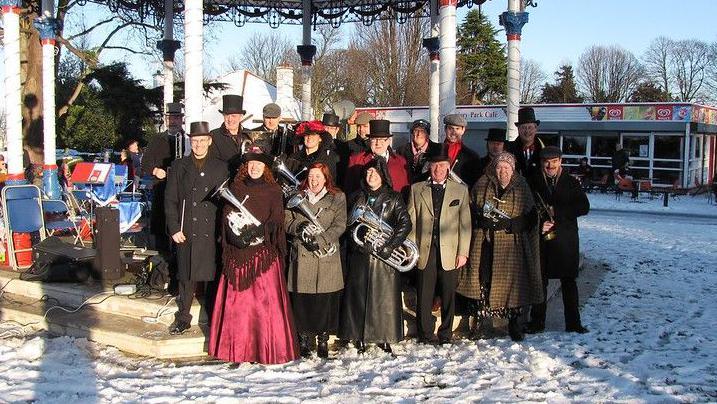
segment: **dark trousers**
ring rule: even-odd
[[[192,316],[190,313],[196,287],[196,282],[189,280],[178,280],[178,291],[176,299],[178,310],[175,315],[175,319],[178,321],[187,322],[191,322]]]
[[[561,284],[561,289],[564,307],[565,324],[566,328],[572,328],[580,326],[581,322],[579,310],[579,300],[578,291],[575,278],[570,277],[560,278]],[[533,305],[531,309],[531,323],[544,326],[546,317],[547,301]],[[547,299],[547,290],[548,278],[543,278],[543,292]]]
[[[425,269],[417,271],[417,308],[416,313],[418,334],[419,338],[430,339],[433,335],[432,312],[433,300],[436,293],[441,299],[441,324],[437,333],[439,339],[450,339],[452,335],[452,327],[455,311],[455,292],[458,280],[458,274],[457,270],[447,271],[443,269],[440,260],[440,255],[436,247],[432,244],[430,251],[427,264]]]

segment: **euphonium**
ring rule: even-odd
[[[360,205],[355,208],[350,217],[349,223],[352,225],[356,223],[352,233],[353,240],[360,248],[368,243],[371,247],[372,254],[381,260],[400,272],[406,272],[412,269],[418,261],[419,256],[418,249],[415,243],[410,240],[405,239],[401,246],[393,250],[389,259],[385,260],[378,255],[377,250],[383,246],[393,235],[393,229],[389,224],[384,221],[367,205]]]
[[[240,202],[228,188],[226,185],[229,180],[227,180],[219,186],[212,196],[218,195],[222,197],[232,204],[239,211],[232,211],[227,216],[228,223],[233,233],[237,235],[241,235],[244,228],[251,225],[256,226],[260,226],[261,224],[244,205],[249,196],[245,196],[244,200]],[[264,237],[257,237],[249,243],[252,246],[260,244],[264,241]]]
[[[302,232],[300,236],[302,240],[306,242],[310,237],[314,237],[326,231],[325,230],[318,220],[318,214],[320,214],[321,210],[316,214],[313,213],[308,204],[306,196],[301,193],[297,193],[287,201],[287,208],[290,209],[296,208],[304,214],[309,220],[309,224]],[[333,243],[327,248],[314,251],[314,255],[320,258],[331,256],[337,251],[337,246]]]
[[[290,169],[285,165],[284,161],[278,159],[277,158],[278,162],[275,166],[276,171],[289,183],[287,184],[283,184],[282,189],[286,198],[290,198],[297,194],[300,181],[297,177],[300,173],[306,170],[306,167],[304,167],[296,174],[292,173]]]

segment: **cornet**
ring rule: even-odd
[[[488,219],[492,220],[493,222],[497,222],[502,219],[511,219],[510,215],[505,212],[497,207],[492,201],[487,200],[484,204],[483,209],[483,216]],[[494,197],[492,198],[498,202],[501,201],[497,198]]]
[[[246,227],[251,225],[256,226],[260,226],[261,224],[244,205],[249,196],[245,196],[244,200],[240,202],[228,188],[226,184],[230,180],[227,180],[219,186],[212,196],[213,198],[217,195],[221,196],[233,205],[239,211],[232,211],[227,216],[228,223],[232,232],[238,236],[241,236],[243,231]],[[264,237],[257,237],[249,243],[252,246],[260,244],[264,241]]]
[[[546,218],[555,224],[555,220],[553,216],[550,212],[550,208],[545,202],[540,194],[536,192],[536,200],[539,213],[539,217]],[[546,241],[550,241],[553,240],[557,237],[557,233],[555,227],[549,231],[542,234],[542,238]]]
[[[306,196],[300,193],[297,193],[287,201],[287,208],[290,209],[296,208],[304,214],[309,220],[309,225],[305,227],[300,236],[302,241],[306,242],[311,238],[325,232],[325,230],[318,220],[318,214],[320,214],[321,210],[316,214],[311,211]],[[336,244],[331,243],[328,248],[327,248],[314,251],[314,255],[319,258],[323,258],[333,255],[337,250]]]
[[[410,240],[405,239],[401,246],[393,250],[390,257],[386,260],[382,258],[377,254],[377,250],[384,245],[393,235],[393,229],[389,224],[382,220],[380,216],[376,215],[370,207],[366,205],[360,205],[355,208],[350,217],[349,224],[357,223],[353,230],[352,235],[354,241],[360,248],[368,243],[371,247],[372,254],[379,259],[400,272],[406,272],[412,269],[417,263],[419,256],[418,249],[415,243]]]

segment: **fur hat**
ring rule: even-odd
[[[494,166],[497,166],[498,163],[503,162],[507,163],[511,166],[513,170],[515,170],[516,162],[515,158],[512,153],[506,152],[502,152],[496,157],[494,162]]]

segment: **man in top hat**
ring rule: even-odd
[[[178,282],[177,311],[174,322],[169,327],[170,334],[180,334],[190,328],[192,318],[190,311],[197,282],[206,282],[210,284],[215,280],[216,268],[220,265],[217,261],[217,241],[218,201],[210,196],[228,177],[227,164],[208,153],[213,140],[207,122],[191,122],[190,127],[191,154],[173,162],[168,176],[164,206],[168,232],[177,248],[177,271],[175,275]],[[210,307],[213,302],[212,286],[207,286],[206,302]],[[206,313],[212,313],[209,308]]]
[[[540,153],[545,145],[537,136],[537,132],[540,121],[536,119],[534,109],[530,107],[519,108],[518,117],[518,122],[514,122],[518,129],[518,138],[508,144],[508,150],[516,157],[516,170],[526,178],[540,172]]]
[[[341,124],[339,116],[331,112],[323,113],[322,122],[326,131],[331,137],[332,144],[329,147],[338,155],[338,161],[336,165],[337,173],[336,184],[343,184],[344,177],[348,163],[350,153],[347,142],[338,138],[341,126]]]
[[[355,124],[356,137],[347,142],[350,155],[357,154],[371,150],[368,141],[368,135],[370,131],[369,123],[374,117],[369,113],[364,111],[357,114],[353,122],[349,119],[349,125],[354,126]]]
[[[411,139],[405,144],[397,149],[397,153],[405,158],[407,162],[410,180],[412,184],[426,180],[429,176],[426,166],[429,156],[440,154],[441,150],[441,145],[437,143],[430,141],[430,123],[424,119],[419,119],[412,122],[410,129]]]
[[[248,144],[252,141],[242,133],[242,122],[246,112],[243,108],[243,97],[238,95],[230,95],[222,96],[223,109],[218,111],[223,114],[223,124],[210,132],[212,139],[210,153],[215,157],[227,163],[231,174],[237,170],[240,164],[242,144]]]
[[[150,225],[150,231],[153,237],[153,245],[155,249],[164,255],[168,255],[170,243],[166,232],[165,215],[163,211],[167,172],[173,161],[183,157],[186,153],[187,143],[183,128],[183,122],[182,103],[167,103],[165,109],[165,125],[167,130],[152,138],[149,143],[142,158],[142,170],[153,177],[152,205]]]
[[[539,226],[542,236],[540,242],[540,254],[544,297],[549,279],[560,279],[564,308],[565,328],[567,332],[585,333],[589,331],[582,325],[580,317],[578,291],[576,283],[579,264],[579,242],[577,218],[588,213],[590,208],[589,201],[579,182],[562,167],[562,154],[560,148],[553,146],[546,146],[540,153],[541,170],[528,179],[535,201],[541,212]],[[527,333],[541,332],[545,329],[546,309],[546,301],[532,306],[530,322],[524,327]]]
[[[447,154],[450,160],[452,170],[470,189],[480,175],[479,168],[479,160],[480,156],[475,152],[462,143],[462,139],[466,131],[467,121],[461,114],[450,114],[445,116],[444,121],[445,136],[444,153]]]
[[[419,258],[417,264],[417,304],[416,317],[419,342],[431,343],[435,341],[432,311],[434,296],[439,295],[441,302],[441,324],[438,330],[438,342],[442,344],[451,342],[453,320],[455,309],[455,293],[458,281],[458,269],[467,263],[471,237],[471,223],[470,200],[467,186],[453,181],[448,178],[450,167],[449,157],[443,153],[429,157],[429,180],[412,184],[407,206],[412,223],[412,230],[408,238],[415,242],[419,249]]]
[[[360,153],[352,154],[350,158],[344,184],[345,184],[344,191],[348,195],[359,189],[360,185],[361,175],[365,165],[374,159],[383,159],[388,170],[388,181],[394,191],[399,192],[406,196],[410,184],[409,180],[406,160],[401,156],[393,152],[390,146],[392,138],[390,130],[390,121],[386,120],[371,120],[369,123],[369,132],[367,136],[369,143],[370,151],[365,151]]]
[[[479,160],[480,161],[479,166],[480,176],[485,175],[486,170],[498,155],[504,151],[506,142],[506,130],[501,128],[490,128],[486,140],[488,154]]]

